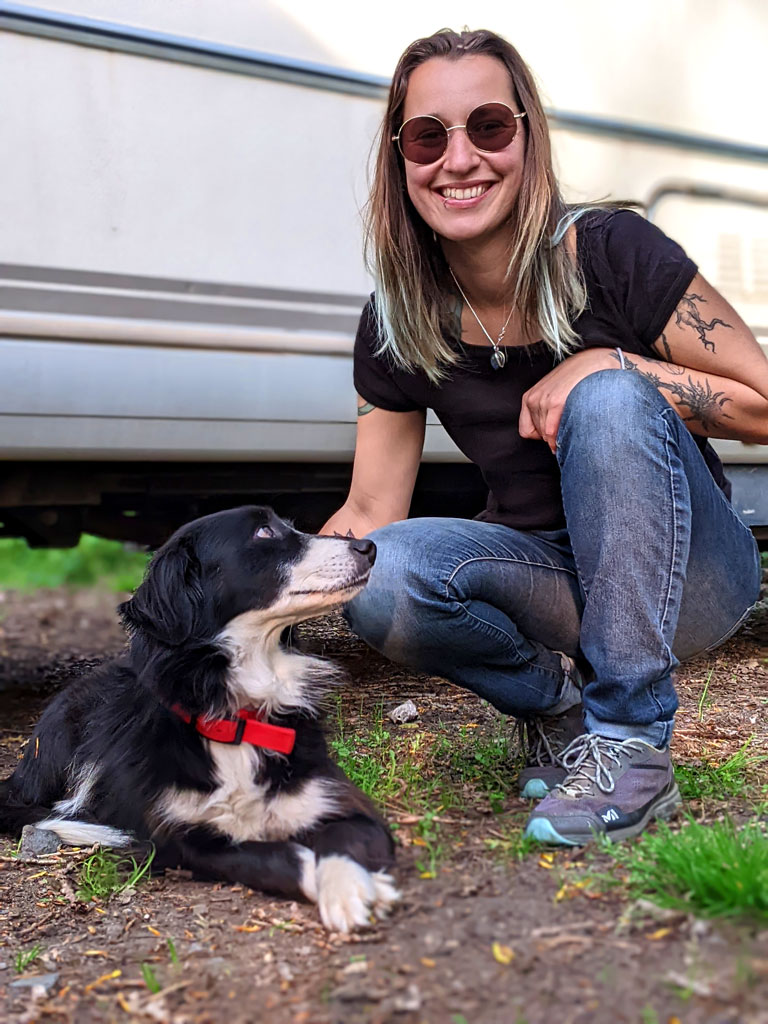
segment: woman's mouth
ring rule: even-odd
[[[485,184],[476,186],[463,188],[459,187],[445,187],[440,190],[444,198],[462,199],[461,200],[474,198],[485,193],[490,187],[490,185]]]
[[[466,208],[475,205],[485,197],[496,183],[483,182],[474,184],[460,185],[448,185],[439,187],[435,190],[443,200],[446,207]]]

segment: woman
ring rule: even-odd
[[[719,644],[736,629],[758,594],[759,562],[754,540],[728,503],[729,488],[708,436],[768,444],[768,364],[747,327],[674,242],[626,208],[567,208],[553,174],[546,120],[530,72],[512,46],[491,32],[441,32],[412,44],[400,59],[389,94],[368,215],[368,243],[377,289],[362,317],[355,347],[358,435],[350,495],[323,530],[374,538],[379,552],[369,586],[348,608],[349,624],[369,644],[394,660],[468,688],[525,724],[529,758],[521,779],[524,795],[544,797],[531,814],[526,833],[547,842],[576,846],[600,832],[616,839],[638,834],[652,818],[671,816],[680,802],[668,751],[677,703],[672,676],[678,661]],[[406,521],[430,407],[465,454],[480,467],[490,491],[486,509],[473,521],[429,518]]]

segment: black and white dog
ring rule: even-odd
[[[156,846],[155,867],[183,867],[199,878],[241,883],[266,892],[316,901],[325,926],[345,932],[383,914],[399,897],[386,870],[393,862],[393,838],[369,801],[329,758],[319,719],[319,703],[335,675],[327,662],[292,651],[280,642],[285,626],[323,614],[351,599],[364,586],[375,558],[375,545],[370,541],[299,534],[265,507],[244,507],[201,518],[180,529],[154,556],[143,583],[120,611],[131,638],[128,655],[92,676],[74,682],[47,707],[14,774],[0,785],[0,832],[17,833],[26,822],[53,831],[65,842],[123,847],[146,841]]]

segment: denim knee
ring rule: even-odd
[[[424,542],[423,535],[416,526],[417,520],[394,522],[367,535],[376,544],[377,552],[375,562],[369,581],[363,591],[345,607],[343,614],[352,631],[373,648],[394,661],[409,664],[413,662],[417,640],[413,626],[418,595],[429,587],[430,581],[418,578],[414,568],[416,551],[422,548]]]
[[[588,451],[590,458],[604,463],[615,474],[622,451],[637,450],[638,443],[644,439],[652,421],[667,412],[673,411],[652,382],[636,372],[609,369],[596,372],[583,379],[572,389],[565,403],[558,433],[558,458],[560,459],[575,445],[580,454]]]

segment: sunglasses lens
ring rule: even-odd
[[[468,117],[466,129],[469,139],[477,149],[488,152],[497,152],[507,147],[514,139],[517,129],[517,122],[511,110],[502,103],[488,103],[475,108]]]
[[[447,132],[444,125],[437,119],[429,116],[420,116],[411,119],[403,125],[399,141],[402,154],[409,161],[421,164],[429,164],[439,159],[445,151],[447,144]]]

